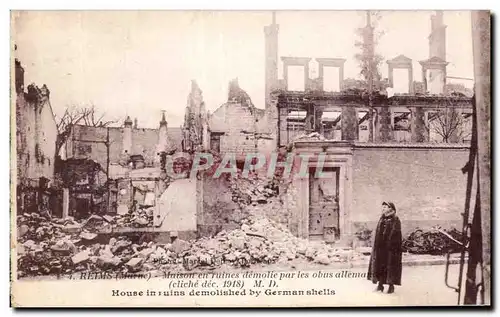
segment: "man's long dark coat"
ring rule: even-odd
[[[402,265],[402,242],[401,223],[396,214],[388,217],[382,216],[379,221],[376,230],[373,248],[371,255],[367,278],[374,283],[401,285]]]

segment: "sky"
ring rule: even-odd
[[[67,106],[82,106],[92,104],[107,117],[122,123],[127,115],[137,119],[140,127],[157,128],[164,109],[170,127],[179,127],[182,123],[192,80],[196,80],[203,93],[207,109],[212,112],[226,101],[229,80],[237,77],[241,88],[248,93],[257,107],[264,108],[265,69],[264,64],[264,26],[271,23],[271,12],[263,11],[26,11],[12,13],[12,39],[18,48],[15,54],[25,69],[25,83],[46,84],[51,92],[51,104],[55,114],[62,114]],[[278,11],[276,16],[279,27],[278,56],[319,57],[346,58],[344,78],[357,78],[359,70],[353,56],[358,52],[353,43],[358,39],[355,30],[365,24],[365,13],[361,11]],[[375,50],[387,60],[402,54],[413,60],[414,79],[421,81],[420,60],[428,59],[428,36],[430,32],[430,11],[381,11],[377,27],[384,32]],[[445,11],[444,22],[447,26],[447,44],[448,76],[473,78],[473,68],[470,11]],[[312,62],[310,72],[312,77],[317,77],[317,69]],[[387,63],[381,69],[383,77],[387,77]],[[471,87],[471,81],[456,81]],[[280,62],[277,73],[282,77],[282,66]]]

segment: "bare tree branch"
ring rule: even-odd
[[[95,120],[96,114],[96,109],[94,105],[87,107],[79,107],[75,106],[67,107],[62,115],[59,119],[56,115],[56,124],[58,132],[58,136],[56,142],[56,153],[59,154],[61,148],[67,140],[71,133],[73,126],[77,124],[82,124],[86,126],[101,127],[106,127],[116,122],[112,120],[104,121],[105,113],[101,114],[98,120]]]
[[[446,143],[460,141],[464,141],[467,137],[471,135],[471,130],[467,123],[468,119],[467,114],[463,114],[450,103],[447,103],[444,108],[436,109],[436,111],[429,113],[428,119],[428,123],[426,126],[429,132],[433,132],[438,135],[441,139],[440,141]]]

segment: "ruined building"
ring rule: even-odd
[[[294,179],[289,189],[290,199],[296,201],[286,212],[289,226],[294,233],[304,238],[323,239],[332,235],[337,239],[353,239],[357,231],[366,226],[373,228],[379,216],[382,200],[395,201],[405,232],[417,226],[436,224],[459,224],[465,184],[461,169],[467,161],[471,129],[472,99],[461,94],[446,95],[446,76],[445,28],[441,12],[431,16],[432,30],[429,40],[429,58],[421,62],[423,87],[414,84],[412,60],[408,57],[401,55],[387,61],[389,91],[375,92],[370,99],[367,91],[346,89],[343,76],[344,58],[315,58],[319,71],[318,78],[308,78],[312,57],[283,57],[283,79],[276,78],[277,56],[276,52],[278,27],[275,21],[266,28],[266,93],[267,107],[277,107],[275,131],[277,147],[291,147],[293,152],[313,155],[308,164],[313,176],[319,152],[327,154],[323,170],[332,176],[328,179]],[[288,73],[290,67],[300,67],[304,73],[303,88],[289,87]],[[334,89],[324,86],[324,75],[329,67],[337,68],[339,86]],[[394,73],[401,70],[408,74],[395,81]]]
[[[237,160],[244,160],[246,153],[265,152],[272,152],[274,144],[270,132],[270,127],[267,120],[266,111],[255,106],[248,95],[239,85],[236,78],[229,83],[228,96],[228,101],[213,112],[208,119],[208,130],[210,137],[210,149],[222,153],[232,153],[236,155]]]
[[[422,81],[414,81],[413,59],[402,54],[388,60],[384,67],[388,67],[388,78],[379,83],[380,89],[369,95],[364,80],[344,79],[345,57],[278,57],[279,26],[274,15],[271,24],[265,27],[265,106],[261,109],[255,106],[236,78],[229,83],[227,101],[212,113],[206,111],[201,88],[193,81],[187,103],[184,124],[178,129],[169,127],[165,115],[160,117],[158,129],[141,129],[128,116],[121,127],[99,128],[75,125],[65,145],[68,160],[90,160],[98,164],[88,164],[94,172],[93,182],[106,189],[105,193],[70,194],[77,199],[86,199],[92,205],[97,195],[111,213],[125,213],[133,202],[144,204],[154,196],[155,211],[153,227],[158,231],[201,232],[212,234],[223,227],[225,218],[237,218],[237,214],[219,213],[225,208],[221,197],[231,202],[231,191],[220,192],[222,183],[207,179],[176,179],[166,183],[161,160],[176,153],[206,151],[235,154],[239,165],[247,154],[257,152],[265,154],[280,151],[311,155],[307,167],[311,176],[307,178],[291,178],[280,193],[285,207],[274,210],[277,218],[296,235],[304,238],[334,241],[352,241],[363,227],[374,228],[378,219],[382,201],[395,201],[403,226],[403,234],[417,227],[460,224],[465,182],[461,170],[467,160],[469,149],[472,107],[471,96],[458,92],[447,83],[445,42],[446,30],[441,12],[431,17],[432,30],[429,39],[429,59],[420,62]],[[327,154],[321,168],[326,178],[315,178],[315,172],[322,164],[317,160],[320,153]],[[299,70],[302,85],[292,87],[291,74]],[[308,70],[316,62],[318,75],[311,79]],[[279,58],[283,65],[283,79],[278,76]]]
[[[157,129],[141,128],[128,117],[124,121],[122,127],[97,127],[81,125],[74,125],[70,135],[64,145],[66,156],[66,162],[77,162],[64,168],[74,170],[79,166],[80,174],[68,184],[70,193],[69,214],[75,213],[80,215],[85,210],[95,208],[95,211],[126,212],[135,200],[142,204],[148,192],[153,192],[159,196],[163,189],[160,183],[161,171],[160,167],[162,152],[174,152],[182,148],[182,133],[181,128],[170,128],[163,112]],[[80,185],[89,185],[88,174],[93,175],[97,168],[96,180],[91,182],[96,186],[88,186],[82,191]],[[95,164],[85,164],[90,169],[81,169],[84,162],[94,162]]]
[[[188,96],[187,104],[185,112],[185,116],[183,128],[183,138],[182,149],[187,152],[209,148],[209,143],[207,119],[208,113],[205,107],[201,90],[195,81],[192,81],[191,86],[191,91]]]
[[[352,241],[363,227],[374,228],[378,219],[382,200],[394,201],[403,224],[404,234],[418,226],[443,225],[459,225],[465,184],[461,169],[467,161],[471,134],[472,97],[447,84],[446,33],[442,12],[431,16],[431,33],[429,37],[429,59],[420,62],[422,81],[414,81],[413,59],[401,54],[387,61],[388,78],[380,82],[381,91],[374,91],[370,97],[363,80],[344,79],[345,58],[281,57],[284,78],[278,78],[278,38],[279,28],[274,13],[271,25],[265,26],[265,109],[255,108],[250,99],[237,85],[237,80],[230,83],[228,102],[215,111],[209,118],[208,130],[212,149],[224,153],[244,154],[253,151],[265,152],[285,148],[296,154],[309,154],[309,178],[292,179],[286,191],[287,199],[286,208],[282,209],[284,223],[298,236],[310,239]],[[319,179],[313,176],[319,164],[317,158],[320,153],[327,153],[322,169],[327,178]],[[303,76],[300,86],[291,86],[290,75],[292,70],[301,72]],[[318,76],[310,79],[309,70],[313,62],[317,64]],[[207,183],[204,187],[211,188],[215,186]]]
[[[75,125],[67,141],[64,146],[67,158],[88,158],[97,162],[105,168],[108,164],[108,148],[107,143],[109,139],[109,164],[112,169],[119,166],[142,167],[153,167],[159,164],[158,153],[167,149],[181,149],[182,136],[181,129],[174,127],[169,127],[164,113],[159,120],[159,125],[157,129],[145,128],[141,128],[137,125],[134,126],[133,122],[130,117],[125,118],[122,127],[97,127],[82,125]]]
[[[54,182],[55,140],[57,136],[57,128],[50,102],[50,91],[44,84],[41,88],[31,84],[25,87],[24,80],[24,70],[20,61],[16,59],[15,64],[16,133],[17,177],[17,205],[18,209],[32,212],[43,209],[48,210],[52,193],[57,186]]]

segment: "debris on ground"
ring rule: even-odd
[[[136,244],[125,236],[112,237],[102,243],[97,234],[89,231],[67,234],[58,224],[36,214],[26,214],[20,217],[20,228],[25,234],[19,235],[18,262],[18,272],[20,277],[25,276],[59,274],[90,271],[121,271],[133,273],[148,270],[164,269],[191,270],[197,267],[215,269],[223,265],[235,267],[249,267],[255,264],[285,263],[298,259],[323,264],[352,260],[360,255],[348,250],[339,249],[325,243],[311,242],[293,236],[287,228],[266,218],[259,216],[251,216],[244,220],[240,228],[232,231],[222,231],[210,238],[206,237],[192,241],[187,241],[177,238],[172,243],[160,244],[150,241]],[[58,219],[59,224],[64,222]]]
[[[276,197],[279,193],[278,185],[275,179],[270,181],[256,178],[243,178],[239,176],[231,179],[230,189],[231,189],[233,202],[239,203],[241,207],[249,205],[266,204],[270,203],[274,197]]]
[[[462,233],[454,228],[443,231],[447,233],[447,235],[443,234],[438,228],[432,228],[428,230],[425,230],[417,228],[406,237],[403,241],[403,251],[416,254],[443,255],[447,253],[457,253],[461,251],[461,246],[456,241],[462,243]]]
[[[153,218],[154,208],[151,207],[147,208],[139,208],[135,211],[130,212],[124,215],[118,215],[114,218],[117,227],[151,227],[153,224]]]
[[[324,136],[317,132],[313,132],[309,134],[304,134],[300,135],[295,138],[294,137],[294,141],[321,141],[326,140]]]
[[[153,270],[172,270],[213,269],[223,267],[247,267],[277,263],[287,265],[295,261],[301,261],[328,265],[332,263],[352,261],[362,259],[367,256],[356,251],[342,248],[320,241],[311,241],[294,236],[286,226],[287,221],[279,188],[279,184],[276,180],[260,179],[256,177],[252,179],[238,178],[230,182],[232,197],[242,211],[236,230],[223,230],[210,237],[205,237],[189,241],[183,240],[173,233],[174,239],[169,243],[156,243],[151,240],[133,238],[117,233],[106,236],[101,234],[103,228],[111,229],[122,226],[139,227],[151,226],[154,208],[139,208],[134,212],[115,215],[92,215],[80,224],[70,217],[63,219],[54,219],[36,214],[23,214],[18,217],[18,272],[20,277],[41,275],[62,274],[91,271],[124,272],[132,273]]]

